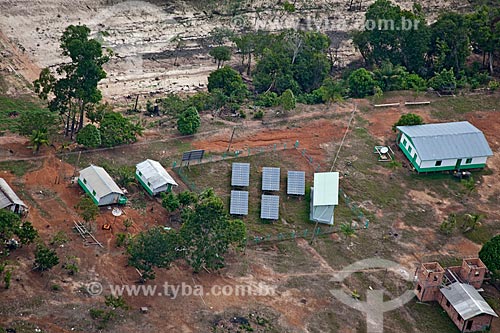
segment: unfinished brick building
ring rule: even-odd
[[[437,301],[446,312],[461,332],[474,332],[489,329],[494,318],[498,316],[479,293],[477,289],[481,287],[486,271],[486,267],[482,261],[478,258],[464,259],[461,266],[449,267],[445,269],[437,262],[423,263],[417,271],[417,282],[415,291],[418,299],[424,302],[433,301]]]

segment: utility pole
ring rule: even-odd
[[[229,151],[231,147],[235,131],[236,127],[233,127],[233,129],[230,139],[228,147],[226,152],[230,152]]]

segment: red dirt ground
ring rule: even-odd
[[[324,161],[326,157],[326,152],[321,145],[340,141],[345,131],[345,126],[341,121],[325,120],[318,120],[312,121],[299,127],[282,129],[276,129],[252,130],[243,134],[237,133],[233,139],[231,147],[231,151],[239,150],[245,152],[248,148],[267,147],[271,147],[275,144],[281,147],[285,142],[288,148],[292,148],[297,139],[299,142],[299,149],[307,149],[307,154],[313,156],[315,160]],[[228,147],[231,133],[226,131],[226,134],[214,136],[206,141],[195,141],[192,143],[193,147],[219,153],[226,151]]]
[[[125,231],[121,221],[130,216],[136,223],[128,230],[133,234],[167,220],[167,214],[157,201],[147,199],[147,207],[143,211],[125,207],[123,216],[117,219],[111,231],[100,230],[101,224],[114,222],[114,218],[108,209],[103,208],[97,222],[96,238],[103,243],[105,249],[83,245],[80,237],[72,232],[72,222],[79,219],[74,207],[84,192],[76,185],[70,185],[70,179],[74,172],[74,167],[52,156],[53,148],[47,147],[41,153],[44,158],[40,169],[30,172],[19,179],[7,172],[0,173],[16,191],[23,191],[37,203],[27,202],[31,207],[28,219],[36,226],[46,243],[57,231],[64,230],[72,240],[67,247],[57,249],[60,259],[72,254],[80,258],[80,274],[72,280],[59,268],[42,276],[28,269],[32,259],[27,248],[16,252],[16,260],[24,269],[15,269],[13,278],[20,278],[8,291],[1,291],[3,302],[15,302],[21,295],[25,298],[37,295],[55,304],[82,304],[88,307],[103,304],[103,297],[91,298],[83,297],[76,291],[82,283],[96,280],[104,283],[134,284],[139,277],[134,269],[126,266],[126,257],[113,245],[116,233]],[[129,297],[126,302],[135,310],[142,306],[149,306],[151,311],[133,323],[129,321],[115,328],[120,332],[134,332],[161,327],[164,332],[201,332],[196,316],[204,311],[211,314],[220,314],[230,308],[269,307],[281,314],[280,323],[283,327],[291,327],[300,332],[305,331],[308,318],[331,304],[326,297],[319,298],[294,288],[286,288],[274,297],[247,297],[244,305],[240,297],[218,297],[207,295],[202,298],[197,296],[172,299],[165,297]],[[266,128],[262,125],[253,127],[242,133],[236,131],[231,150],[287,144],[291,148],[296,139],[317,161],[324,161],[331,157],[326,146],[338,143],[344,134],[346,120],[321,119],[301,123],[296,127]],[[266,265],[253,250],[247,250],[246,257],[253,258],[244,276],[239,276],[229,269],[224,270],[219,274],[202,273],[195,275],[183,264],[174,265],[170,270],[157,269],[157,279],[147,284],[167,281],[177,284],[184,282],[189,285],[200,284],[207,289],[214,285],[254,284],[263,281],[272,284],[284,285],[290,276],[276,272]],[[390,128],[400,115],[400,110],[390,109],[361,114],[370,122],[368,129],[373,135],[381,140],[388,140],[394,135]],[[500,119],[493,113],[478,113],[468,119],[484,132],[493,149],[496,153],[500,145]],[[60,328],[68,325],[61,324],[61,317],[67,317],[65,312],[57,314],[43,312],[30,317],[29,321],[36,324],[50,332],[71,332]],[[206,140],[195,140],[192,144],[194,148],[201,148],[214,152],[224,152],[227,148],[231,131],[226,129]],[[0,148],[15,150],[14,157],[32,157],[32,152],[26,148],[27,142],[22,138],[0,137]],[[455,244],[450,244],[443,250],[453,251],[455,256],[469,256],[477,254],[478,246],[465,239]],[[478,192],[491,191],[499,188],[498,170],[489,162],[494,174],[486,177]],[[426,228],[421,230],[427,241],[432,242],[435,237],[435,231]],[[64,288],[59,296],[49,290],[49,285],[59,283]],[[231,255],[228,261],[229,268],[241,259]],[[297,152],[297,164],[307,164],[306,160]],[[0,322],[9,322],[16,318],[0,316]],[[79,317],[73,312],[65,310],[68,318]],[[428,121],[427,112],[421,111],[421,115]],[[57,175],[61,178],[60,184],[54,184]],[[303,297],[307,297],[307,305],[300,302]],[[399,227],[407,228],[401,220]],[[307,244],[302,243],[298,246],[304,248]],[[83,319],[89,316],[80,314]],[[486,187],[487,182],[493,187]]]

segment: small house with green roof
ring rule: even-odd
[[[461,122],[457,122],[430,124],[410,126],[398,126],[398,144],[401,149],[413,166],[418,172],[430,172],[454,170],[460,170],[484,168],[486,166],[487,158],[493,154],[483,133],[469,122],[465,121]]]

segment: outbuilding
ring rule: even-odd
[[[497,318],[498,316],[486,301],[472,285],[464,283],[456,282],[448,286],[441,288],[441,297],[437,300],[458,328],[463,332],[473,332],[486,331],[490,329],[493,319]]]
[[[26,205],[17,195],[3,178],[0,178],[0,209],[6,209],[11,211],[15,213],[22,214],[27,212],[28,208]]]
[[[311,188],[311,202],[310,217],[311,221],[332,225],[334,222],[334,207],[338,205],[339,183],[339,172],[326,172],[324,173],[314,173],[314,187]]]
[[[493,154],[483,133],[469,122],[465,121],[461,122],[456,122],[432,124],[409,126],[398,126],[398,144],[401,149],[413,166],[418,172],[429,172],[453,170],[459,170],[483,168],[486,164],[487,158]]]
[[[153,196],[159,193],[164,192],[170,192],[173,186],[179,186],[176,182],[168,173],[158,161],[148,159],[136,165],[136,171],[135,175],[138,180],[148,193]]]
[[[116,204],[126,204],[127,200],[123,192],[113,180],[103,167],[92,165],[80,171],[78,183],[91,198],[97,206],[102,206]]]

